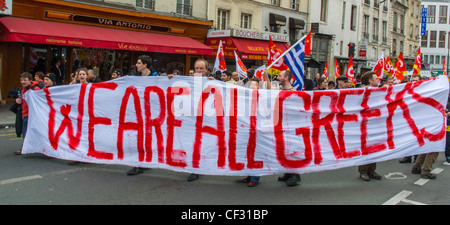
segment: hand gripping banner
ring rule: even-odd
[[[449,92],[448,79],[444,76],[428,80],[380,88],[366,88],[305,92],[299,91],[255,90],[198,77],[175,76],[170,80],[166,77],[124,77],[108,82],[54,87],[32,92],[26,96],[30,108],[28,129],[23,148],[23,153],[40,153],[57,158],[92,163],[125,165],[135,167],[158,168],[181,172],[212,175],[265,175],[285,173],[305,173],[336,169],[395,159],[411,155],[444,151],[446,130],[445,108]]]

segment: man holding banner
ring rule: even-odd
[[[360,179],[364,181],[370,181],[370,179],[382,180],[381,179],[382,177],[375,172],[376,167],[376,163],[372,163],[364,165],[358,166],[358,171],[360,174]],[[362,84],[367,87],[370,88],[376,88],[378,87],[379,79],[377,74],[373,71],[369,71],[369,72],[364,73],[362,77]],[[366,108],[369,109],[368,105]]]
[[[286,70],[282,70],[276,79],[279,81],[280,86],[280,90],[289,91],[296,91],[296,87],[295,89],[291,84],[292,75],[290,71]],[[301,178],[299,174],[291,173],[285,173],[283,176],[278,178],[278,181],[287,182],[285,183],[289,186],[293,186],[298,185],[298,184],[301,180]]]

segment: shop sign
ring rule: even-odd
[[[153,31],[166,32],[180,33],[183,34],[185,30],[179,29],[172,29],[168,27],[157,26],[139,23],[126,21],[117,20],[102,18],[86,16],[79,15],[75,15],[74,17],[73,15],[73,21],[92,23],[104,25],[108,25],[112,26],[129,28],[141,30]]]
[[[364,57],[365,59],[367,51],[368,50],[360,50],[359,53],[359,57]]]
[[[212,31],[208,31],[207,37],[209,38],[224,37],[230,37],[231,35],[231,30],[216,30]]]
[[[275,33],[265,32],[256,31],[252,30],[240,29],[234,29],[230,30],[208,31],[207,38],[229,37],[233,37],[250,39],[259,40],[269,41],[269,36],[271,37],[274,42],[288,42],[288,35]]]
[[[422,11],[421,26],[421,36],[426,36],[427,19],[427,8],[423,8]]]
[[[12,13],[12,0],[0,0],[0,14],[3,15],[11,15]]]
[[[271,36],[273,41],[276,42],[288,42],[288,35],[281,34],[275,33],[264,32],[248,30],[244,29],[233,29],[232,34],[233,37],[245,38],[250,39],[264,40],[268,41],[269,40],[269,36]]]

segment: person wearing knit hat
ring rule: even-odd
[[[120,69],[116,69],[112,72],[111,77],[111,79],[121,78],[119,77],[123,76],[123,71]]]
[[[51,87],[52,86],[56,86],[56,75],[53,73],[47,73],[44,77],[44,82],[45,88]]]

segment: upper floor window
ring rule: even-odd
[[[228,10],[218,9],[217,19],[216,24],[217,22],[217,29],[220,30],[224,30],[228,28],[229,18],[230,11]]]
[[[299,8],[299,1],[297,0],[291,0],[291,3],[290,8],[294,10],[297,10],[298,12]]]
[[[177,0],[177,8],[176,10],[178,14],[180,14],[192,16],[192,7],[191,0]]]
[[[447,16],[448,10],[448,6],[440,6],[439,19],[439,24],[446,24],[447,22]]]
[[[328,0],[321,0],[321,6],[320,17],[320,21],[325,22],[327,21],[328,3]]]
[[[147,9],[154,10],[154,2],[155,4],[154,0],[136,0],[136,7],[144,8]]]
[[[436,11],[436,6],[430,5],[428,6],[427,15],[427,23],[431,23],[433,24],[435,23]]]
[[[243,13],[241,15],[241,28],[247,29],[251,29],[252,15]]]

